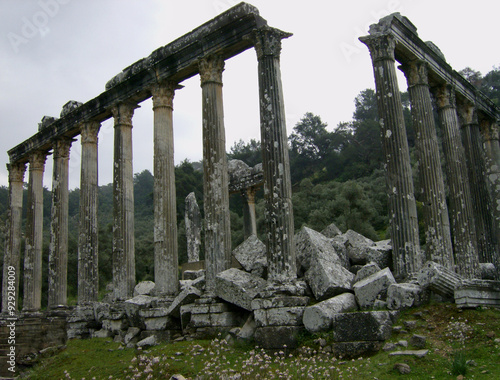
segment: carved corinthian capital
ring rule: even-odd
[[[170,81],[165,81],[156,84],[151,87],[152,100],[153,104],[153,110],[158,107],[168,107],[173,109],[173,101],[175,90],[181,88],[176,82]]]
[[[391,34],[384,34],[380,35],[372,35],[359,38],[359,40],[365,44],[369,49],[373,63],[380,60],[390,60],[394,61],[395,59],[394,53],[395,49],[395,37]]]
[[[26,163],[22,163],[16,162],[17,163],[13,163],[7,164],[7,168],[9,172],[9,183],[16,182],[24,182],[24,178],[26,169]]]
[[[111,108],[111,111],[115,120],[115,125],[127,125],[132,126],[132,119],[134,112],[135,108],[139,108],[136,104],[128,103],[123,102],[116,105]]]
[[[43,151],[37,151],[32,153],[29,159],[30,167],[30,171],[43,171],[47,156],[47,153]]]
[[[455,108],[456,106],[455,93],[452,86],[445,84],[434,89],[434,93],[436,100],[437,107],[440,109],[449,108]]]
[[[293,35],[290,33],[284,32],[278,29],[268,27],[264,27],[254,31],[254,35],[253,36],[255,49],[259,60],[266,56],[271,56],[279,59],[281,51],[281,40],[289,37]]]
[[[54,158],[68,158],[70,154],[70,150],[72,142],[72,139],[68,138],[61,138],[54,141]]]
[[[83,144],[88,143],[97,144],[98,140],[98,133],[100,129],[100,123],[96,121],[89,121],[91,122],[86,122],[82,124],[80,128],[81,134],[81,143]]]
[[[489,120],[482,120],[480,124],[482,136],[483,136],[483,141],[487,142],[488,141],[496,140],[498,141],[500,137],[499,128],[499,124],[500,123]]]
[[[426,61],[417,60],[413,60],[407,64],[401,66],[401,69],[404,73],[408,83],[408,86],[423,85],[428,85],[428,69]]]
[[[215,56],[211,56],[201,59],[199,63],[199,70],[201,81],[201,85],[211,82],[222,84],[222,71],[223,73],[225,63],[223,57],[216,55]]]

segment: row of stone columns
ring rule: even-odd
[[[287,283],[296,279],[290,173],[283,96],[279,60],[282,39],[290,35],[275,29],[266,27],[253,35],[257,55],[260,93],[261,129],[268,237],[269,280]],[[199,60],[202,94],[205,231],[205,251],[208,291],[213,289],[216,274],[231,267],[231,244],[227,160],[226,155],[222,95],[222,74],[225,60],[220,56],[212,55]],[[177,232],[172,114],[174,90],[181,87],[175,82],[165,81],[151,87],[154,115],[154,243],[156,293],[164,295],[172,295],[178,292]],[[132,296],[135,284],[133,163],[132,156],[132,119],[136,103],[120,102],[110,109],[114,119],[113,224],[113,299],[122,300]],[[97,222],[98,164],[98,134],[101,123],[89,120],[80,126],[82,150],[81,189],[78,249],[78,304],[85,305],[97,301],[98,289],[98,226]],[[50,308],[67,306],[68,196],[68,164],[71,138],[60,138],[53,142],[54,158],[48,304]],[[47,152],[35,152],[28,159],[29,169],[28,213],[26,227],[26,248],[24,266],[24,294],[23,311],[35,311],[41,308],[41,277],[43,205],[43,173]],[[7,312],[7,269],[11,266],[19,269],[23,183],[26,163],[13,163],[9,164],[10,199],[2,294],[2,311]],[[17,293],[19,277],[16,281]]]
[[[480,278],[479,262],[490,262],[500,264],[498,248],[498,223],[491,202],[492,197],[498,201],[499,190],[498,169],[500,162],[499,139],[486,141],[488,159],[485,164],[479,126],[473,104],[456,105],[454,89],[448,83],[430,89],[426,62],[415,59],[405,63],[400,67],[406,75],[411,104],[412,119],[416,134],[416,145],[419,163],[419,181],[422,194],[426,242],[425,257],[420,252],[416,208],[402,104],[396,77],[395,60],[395,38],[390,34],[376,34],[360,38],[370,50],[374,70],[384,154],[386,158],[386,170],[393,248],[394,269],[398,277],[406,277],[420,268],[423,259],[432,260],[451,269],[456,268],[457,272],[467,278]],[[446,202],[445,187],[433,110],[432,97],[434,97],[441,127],[444,157],[449,190],[449,211]],[[491,173],[490,182],[494,183],[489,194],[485,176],[486,172]]]

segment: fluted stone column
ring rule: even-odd
[[[121,103],[112,108],[114,120],[114,151],[113,198],[114,216],[113,229],[113,277],[114,299],[121,300],[132,297],[135,285],[134,217],[133,163],[132,158],[132,118],[136,105],[125,103]]]
[[[296,279],[296,259],[294,241],[294,226],[290,169],[283,93],[280,66],[281,40],[292,35],[276,29],[266,27],[255,31],[254,37],[258,63],[258,74],[260,103],[261,143],[263,155],[264,193],[266,205],[265,218],[267,222],[267,242],[268,280],[280,283],[289,282]]]
[[[38,151],[29,156],[29,182],[27,206],[27,213],[25,237],[24,278],[24,290],[23,311],[35,311],[40,310],[41,306],[42,274],[42,256],[43,234],[43,176],[46,158],[46,152]]]
[[[228,184],[229,184],[228,171],[225,143],[225,131],[223,115],[222,86],[222,72],[224,68],[224,60],[218,56],[211,56],[201,60],[199,66],[202,91],[203,126],[204,201],[206,282],[207,290],[212,291],[214,288],[215,276],[219,273],[231,267],[231,241]]]
[[[100,127],[100,123],[96,122],[86,122],[81,127],[81,178],[79,226],[78,257],[78,304],[82,306],[94,302],[98,301],[99,280],[98,269],[98,222],[97,218],[98,204],[98,135]]]
[[[497,238],[494,225],[492,204],[486,180],[486,167],[484,155],[485,155],[478,121],[474,105],[469,103],[458,106],[459,119],[461,122],[461,132],[467,163],[472,202],[475,221],[479,262],[486,263],[493,263],[495,259],[498,248]]]
[[[416,135],[416,143],[419,165],[419,175],[420,191],[422,195],[426,242],[426,261],[430,260],[442,265],[450,270],[454,270],[454,260],[447,203],[435,123],[432,103],[428,81],[427,63],[421,61],[413,61],[402,67],[407,79],[408,91],[410,96],[413,125]]]
[[[2,298],[2,313],[9,312],[9,295],[15,297],[14,305],[16,312],[19,308],[19,287],[20,275],[21,239],[22,233],[21,229],[22,223],[23,195],[23,190],[24,178],[26,167],[26,163],[12,163],[7,165],[9,173],[9,200],[7,218],[6,238],[5,251],[3,263]],[[8,274],[14,272],[14,278]],[[13,270],[9,270],[12,266]]]
[[[178,290],[179,285],[178,276],[178,253],[175,174],[174,151],[173,122],[172,116],[174,92],[178,85],[173,82],[159,83],[151,89],[154,114],[154,255],[155,291],[159,294],[165,294],[174,295]]]
[[[188,263],[197,262],[200,260],[201,233],[202,223],[201,215],[198,204],[196,200],[195,193],[191,192],[185,199],[185,223],[187,246]]]
[[[359,39],[369,48],[373,64],[379,113],[383,151],[386,159],[386,178],[389,200],[389,210],[393,251],[393,263],[395,275],[401,278],[420,269],[423,262],[423,256],[420,251],[417,214],[409,151],[405,127],[401,97],[397,81],[394,55],[395,41],[393,35],[380,35],[363,37]]]
[[[453,89],[446,84],[434,90],[442,132],[443,148],[447,178],[449,187],[450,210],[449,215],[453,233],[453,239],[456,265],[458,273],[467,278],[479,278],[480,275],[474,217],[464,150],[461,139]]]
[[[69,170],[69,158],[72,141],[70,138],[62,138],[54,141],[54,149],[53,156],[54,160],[53,167],[52,202],[51,219],[51,241],[49,249],[48,272],[48,307],[53,308],[61,306],[67,306],[67,274],[68,252],[68,234]]]
[[[246,239],[252,235],[257,235],[256,221],[255,198],[255,194],[257,190],[254,186],[246,189],[242,190],[242,195],[244,199],[243,213],[244,221],[244,238]]]

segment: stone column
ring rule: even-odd
[[[206,282],[207,290],[211,291],[214,287],[215,275],[231,267],[231,240],[228,183],[228,169],[225,144],[225,132],[223,116],[222,87],[222,73],[224,66],[224,60],[218,56],[211,56],[201,60],[199,66],[202,91],[203,125],[204,200],[205,220],[205,246]]]
[[[18,310],[20,270],[21,242],[22,230],[21,232],[22,220],[23,196],[23,186],[26,167],[26,163],[12,163],[7,165],[9,172],[9,200],[7,217],[6,240],[5,251],[3,265],[2,296],[2,313],[7,313],[9,310],[9,296],[14,296],[14,301],[15,311]]]
[[[27,206],[27,213],[25,239],[24,278],[24,292],[23,311],[39,311],[41,307],[42,274],[42,256],[43,234],[43,175],[47,152],[37,151],[30,156],[29,161],[29,182]]]
[[[281,40],[292,35],[276,29],[266,27],[255,31],[254,39],[258,62],[258,71],[260,106],[261,134],[261,143],[263,155],[264,191],[266,206],[265,216],[267,223],[267,242],[268,280],[283,283],[292,281],[296,279],[296,259],[294,241],[294,227],[291,180],[286,127],[284,102],[280,66]]]
[[[196,200],[195,193],[191,192],[186,198],[185,203],[185,223],[187,246],[188,263],[200,261],[199,253],[200,253],[202,221],[198,204]]]
[[[430,260],[442,265],[450,270],[454,270],[454,260],[447,203],[435,123],[431,95],[429,90],[427,64],[422,61],[413,61],[402,67],[407,79],[408,91],[410,96],[413,125],[416,135],[416,143],[419,165],[419,175],[420,191],[422,195],[426,242],[426,261]]]
[[[435,90],[439,118],[442,130],[443,150],[445,157],[446,171],[449,188],[450,211],[449,215],[452,228],[455,258],[458,273],[467,278],[479,278],[480,275],[474,217],[470,192],[469,181],[465,159],[465,153],[461,139],[457,114],[456,110],[454,93],[451,87],[447,85],[443,85]]]
[[[69,176],[69,158],[72,139],[68,138],[62,138],[54,141],[54,152],[52,196],[51,225],[51,241],[49,249],[48,272],[48,307],[53,308],[61,306],[66,308],[67,304],[67,273],[68,251],[68,228]]]
[[[172,295],[177,293],[179,285],[178,276],[178,255],[176,199],[173,123],[172,117],[174,92],[178,85],[173,82],[156,84],[151,90],[154,114],[154,253],[155,291],[159,294],[167,294]]]
[[[78,304],[81,306],[98,301],[99,280],[98,269],[98,222],[97,218],[98,204],[98,135],[100,127],[100,122],[86,122],[81,127],[81,143],[82,147],[81,156],[81,178],[79,228],[78,255]]]
[[[459,105],[458,110],[459,118],[461,122],[461,132],[467,163],[472,202],[475,221],[479,262],[484,263],[494,263],[498,249],[498,245],[493,216],[492,203],[486,180],[486,172],[485,155],[477,116],[474,105],[468,103]]]
[[[373,64],[380,121],[383,151],[386,159],[386,178],[389,200],[389,210],[393,251],[393,263],[395,276],[401,278],[420,269],[423,263],[423,256],[420,251],[417,214],[409,152],[400,93],[397,82],[394,53],[395,41],[392,35],[387,34],[359,38],[369,48]]]
[[[256,221],[255,200],[255,194],[257,190],[254,186],[246,189],[242,190],[242,194],[244,201],[243,211],[244,223],[244,238],[246,239],[252,235],[257,235]]]
[[[113,275],[114,299],[122,300],[132,297],[135,285],[134,217],[134,202],[132,148],[132,118],[136,105],[121,103],[112,108],[114,120],[114,161],[113,184],[113,219]]]

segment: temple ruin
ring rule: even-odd
[[[274,348],[284,344],[293,347],[300,330],[320,331],[335,324],[351,325],[347,311],[370,308],[376,303],[392,310],[419,304],[431,292],[467,305],[500,305],[499,269],[500,183],[499,108],[448,65],[441,53],[432,43],[422,42],[410,21],[397,13],[380,20],[361,41],[368,46],[373,63],[387,178],[392,242],[372,242],[350,230],[343,234],[333,225],[321,233],[304,228],[294,237],[292,194],[280,66],[281,41],[292,35],[269,26],[253,6],[243,2],[130,66],[109,81],[104,92],[85,103],[67,102],[59,118],[44,117],[37,133],[9,151],[9,208],[2,288],[2,328],[14,317],[25,340],[17,355],[22,356],[75,337],[120,336],[126,345],[148,338],[171,340],[187,334],[202,336],[236,327],[249,328],[260,346]],[[179,281],[175,184],[173,150],[173,100],[183,81],[199,74],[203,103],[204,240],[205,272],[187,282]],[[222,93],[222,76],[225,60],[254,47],[257,57],[261,124],[262,172],[252,170],[231,185],[226,154]],[[154,118],[154,290],[138,291],[135,281],[132,137],[134,109],[147,98],[152,98]],[[111,117],[114,121],[113,203],[113,293],[109,302],[98,302],[97,150],[100,124]],[[80,134],[82,140],[78,256],[78,306],[67,307],[68,201],[68,171],[72,141]],[[396,61],[407,78],[418,152],[420,181],[424,196],[424,221],[427,244],[425,252],[421,251],[413,180],[399,88],[396,77]],[[47,309],[42,312],[42,198],[44,165],[49,154],[54,159]],[[241,192],[247,199],[245,242],[239,248],[241,268],[234,268],[230,229],[229,192]],[[255,191],[263,182],[267,239],[264,244],[255,237]],[[360,312],[359,323],[382,323],[390,327],[393,316],[390,311]],[[27,223],[24,233],[21,226],[23,184],[28,167]],[[19,295],[19,281],[24,281],[23,310],[10,308],[9,294]],[[437,110],[444,145],[440,151],[433,114]],[[374,351],[387,336],[385,332],[362,347]],[[192,241],[190,261],[199,260],[199,241]],[[24,268],[24,278],[12,278],[9,268]],[[41,325],[60,334],[38,334]],[[488,279],[481,279],[484,267],[493,268]],[[25,241],[24,263],[20,262],[23,234]],[[441,151],[444,155],[447,185],[441,164]],[[339,342],[350,344],[353,338],[349,336]],[[449,206],[446,201],[445,187],[449,187]],[[308,306],[313,298],[321,302]]]

